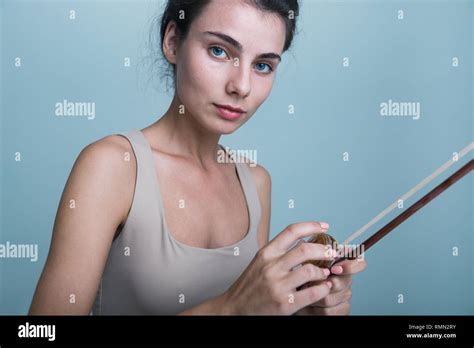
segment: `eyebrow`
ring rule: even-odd
[[[231,45],[240,52],[242,51],[242,45],[237,41],[231,37],[223,33],[219,32],[206,31],[204,34],[212,35],[216,36],[225,41],[229,44]],[[264,53],[259,55],[258,54],[257,59],[278,59],[281,63],[281,56],[275,53]]]

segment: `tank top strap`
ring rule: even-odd
[[[250,231],[257,234],[258,227],[260,223],[261,217],[261,207],[257,189],[255,181],[249,168],[247,164],[243,162],[237,162],[235,163],[241,184],[246,196],[248,197],[248,202],[250,213],[252,217],[252,225]]]
[[[150,154],[150,149],[145,137],[141,131],[137,129],[132,129],[125,133],[117,133],[120,135],[126,137],[129,141],[131,145],[134,152],[137,163],[137,182],[140,181],[138,178],[145,179],[144,181],[149,183],[149,181],[152,177],[149,176],[153,171],[154,166]]]
[[[252,226],[250,226],[250,233],[254,233],[257,234],[258,227],[260,223],[261,217],[261,207],[257,189],[255,181],[250,170],[248,166],[245,162],[239,161],[234,162],[236,168],[237,174],[239,178],[242,188],[247,199],[248,206],[251,219]],[[227,152],[227,148],[219,144],[219,145],[228,156],[228,158],[231,158],[230,154]],[[248,165],[252,165],[251,163]]]
[[[142,215],[150,211],[155,207],[151,204],[155,201],[155,190],[153,190],[155,184],[156,176],[151,150],[143,133],[137,129],[131,129],[130,131],[118,134],[128,139],[132,147],[136,160],[136,176],[135,189],[131,213],[138,213]]]

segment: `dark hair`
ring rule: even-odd
[[[152,24],[149,38],[153,56],[152,65],[164,60],[165,67],[161,74],[166,79],[168,88],[168,78],[171,78],[173,90],[176,85],[176,68],[174,64],[170,64],[164,57],[162,45],[166,29],[170,21],[176,21],[176,34],[178,38],[178,46],[186,37],[192,23],[202,12],[211,0],[168,0],[161,18],[157,17]],[[291,45],[296,28],[296,19],[299,14],[299,7],[298,0],[244,0],[248,3],[263,11],[275,13],[284,20],[286,29],[286,35],[283,52],[287,51]],[[156,38],[159,25],[160,40]],[[159,43],[159,47],[155,46]]]

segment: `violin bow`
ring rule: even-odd
[[[466,164],[429,192],[372,235],[354,249],[340,257],[336,257],[334,263],[347,259],[355,259],[362,254],[379,241],[390,232],[451,186],[474,169],[474,160],[470,159]],[[368,223],[347,238],[343,244],[346,245],[356,238],[398,206],[401,199],[403,202],[429,183],[472,150],[474,149],[474,142],[472,142],[461,150],[457,155],[452,158],[410,190],[384,210]]]

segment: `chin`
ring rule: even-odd
[[[235,132],[237,128],[234,128],[230,130],[223,130],[220,132],[218,133],[222,135],[227,135],[231,134]]]
[[[218,135],[226,135],[231,134],[237,130],[243,124],[242,120],[234,121],[228,121],[220,118],[220,117],[212,115],[213,116],[206,120],[201,120],[200,124],[202,128],[206,129],[210,133]]]
[[[223,135],[226,135],[231,134],[237,130],[240,126],[240,123],[233,123],[225,124],[226,122],[222,120],[218,120],[211,129],[210,129],[212,133]]]

